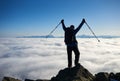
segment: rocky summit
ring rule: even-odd
[[[59,71],[57,75],[51,78],[51,80],[49,80],[43,79],[45,80],[41,79],[33,80],[29,79],[25,79],[25,81],[120,81],[120,73],[117,73],[115,74],[111,72],[111,73],[104,72],[100,72],[94,75],[94,76],[85,68],[80,64],[78,64],[78,65],[72,68],[66,68]],[[4,77],[2,81],[23,81],[21,80],[16,79],[9,77]]]
[[[21,80],[9,77],[4,77],[2,81],[21,81]]]
[[[72,68],[66,68],[62,70],[60,70],[56,77],[54,77],[50,80],[53,81],[93,81],[94,80],[94,76],[85,68],[81,65],[79,63],[78,65]]]

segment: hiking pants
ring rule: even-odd
[[[75,65],[77,65],[79,61],[79,57],[80,53],[78,49],[78,46],[76,45],[74,46],[67,46],[67,50],[68,58],[68,66],[69,68],[72,67],[72,50],[74,52],[75,56],[75,62],[74,60]]]

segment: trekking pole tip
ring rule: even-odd
[[[100,40],[97,41],[100,42]]]

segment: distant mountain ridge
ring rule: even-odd
[[[51,35],[48,36],[48,35],[43,36],[45,35],[41,36],[20,36],[16,38],[57,38],[55,36]]]
[[[63,36],[59,36],[47,35],[43,35],[39,36],[20,36],[15,38],[63,38]],[[116,36],[108,35],[100,35],[96,37],[101,38],[120,38],[120,36]],[[95,38],[95,36],[87,35],[79,35],[75,37],[79,38]]]
[[[120,38],[120,36],[116,36],[108,35],[100,35],[96,37],[101,38]],[[95,36],[87,35],[81,35],[76,37],[80,38],[95,38]]]

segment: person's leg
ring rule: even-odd
[[[75,54],[75,64],[76,66],[79,62],[79,58],[80,54],[78,47],[79,46],[75,46],[73,49],[73,50]]]
[[[72,66],[72,48],[68,46],[67,45],[67,49],[68,59],[68,67],[71,68]]]

